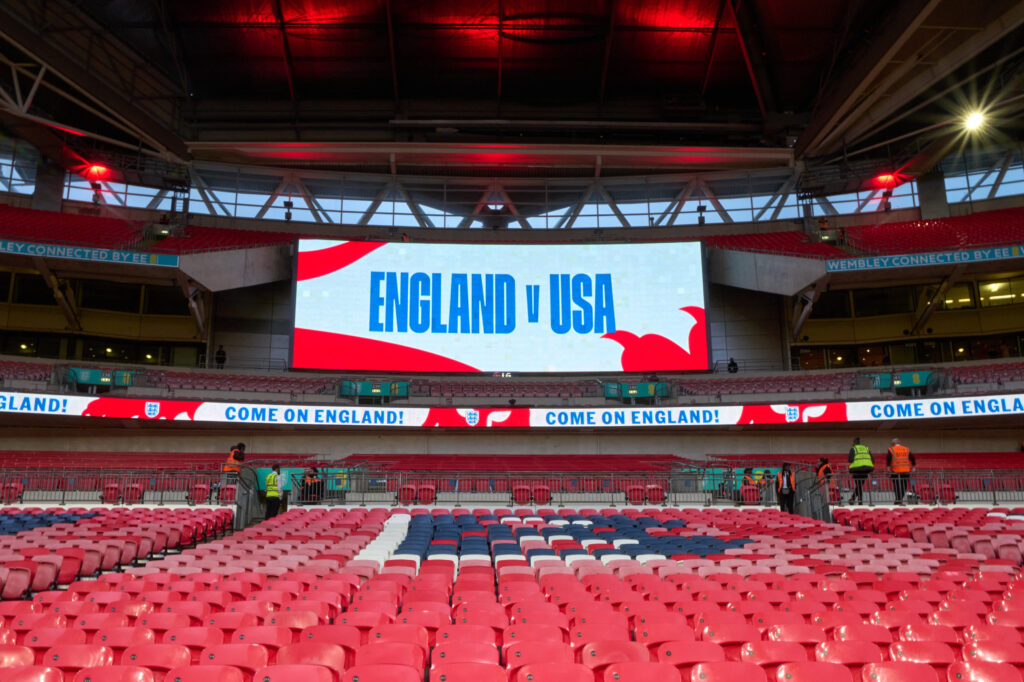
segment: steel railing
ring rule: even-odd
[[[234,489],[227,484],[235,483],[219,471],[73,468],[7,468],[0,472],[0,503],[31,503],[61,505],[74,504],[210,504],[233,505],[235,501]]]
[[[906,504],[927,504],[950,505],[958,503],[997,504],[1024,502],[1024,470],[991,469],[973,470],[938,470],[918,470],[898,476],[884,470],[877,470],[862,478],[848,472],[834,473],[827,488],[830,504],[836,506],[849,505],[856,492],[859,477],[862,495],[859,502],[867,506],[896,504],[901,501]]]

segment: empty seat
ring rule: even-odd
[[[922,663],[896,662],[888,662],[884,663],[872,663],[864,666],[861,672],[863,682],[938,682],[938,675],[932,666]]]
[[[357,665],[343,672],[340,677],[340,682],[423,682],[423,676],[421,672],[414,668],[406,666],[393,664],[377,664]]]
[[[73,678],[73,682],[155,682],[155,677],[152,671],[144,667],[132,665],[117,665],[111,666],[86,668],[79,671]]]
[[[444,663],[431,668],[429,675],[430,682],[507,682],[507,677],[504,669],[496,664],[473,662],[463,663]]]
[[[312,664],[290,664],[286,665],[277,664],[256,670],[253,677],[254,682],[335,682],[335,672],[323,666]]]

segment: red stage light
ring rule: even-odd
[[[892,174],[887,173],[885,174],[879,174],[875,179],[876,183],[880,186],[885,187],[890,187],[894,186],[897,182],[896,176]]]
[[[87,166],[85,176],[88,180],[97,180],[106,176],[109,169],[103,165],[95,164]]]

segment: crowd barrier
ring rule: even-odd
[[[144,470],[37,468],[10,468],[0,471],[0,502],[5,504],[28,503],[62,505],[71,503],[132,504],[195,504],[234,505],[236,486],[219,471],[173,470]]]

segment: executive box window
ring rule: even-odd
[[[52,292],[42,276],[37,274],[17,273],[14,279],[13,295],[12,299],[14,303],[40,305],[57,305]]]
[[[882,288],[862,289],[853,291],[853,300],[854,312],[857,317],[865,317],[882,315],[910,313],[914,311],[914,303],[912,299],[912,289],[908,287],[886,287]]]
[[[826,291],[820,294],[811,311],[810,317],[818,319],[830,319],[847,318],[851,317],[851,308],[849,291],[843,290],[841,291]]]
[[[12,274],[7,271],[0,271],[0,303],[4,303],[7,302],[9,297]]]
[[[147,285],[145,291],[143,314],[170,315],[188,315],[189,313],[187,301],[180,288],[171,286],[163,286]]]
[[[113,282],[103,282],[91,280],[82,280],[81,285],[81,307],[86,308],[133,313],[139,313],[140,303],[141,285],[136,284]]]
[[[1024,278],[984,282],[979,283],[979,292],[978,296],[979,304],[983,307],[991,307],[1007,305],[1018,303],[1024,303]]]
[[[943,296],[942,308],[946,310],[951,310],[967,308],[973,308],[975,304],[974,300],[973,291],[970,283],[961,283],[950,287]]]

